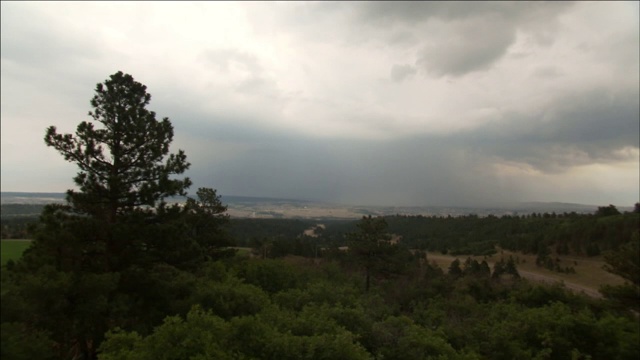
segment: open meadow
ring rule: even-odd
[[[20,258],[25,250],[30,246],[31,240],[23,239],[17,239],[5,240],[7,239],[0,241],[1,247],[1,264],[4,265],[10,260],[16,260]]]

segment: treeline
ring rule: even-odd
[[[236,245],[242,247],[250,247],[254,245],[256,241],[266,238],[285,238],[292,239],[300,236],[303,232],[316,224],[316,222],[311,220],[289,219],[245,219],[240,218],[236,219],[231,219],[228,230],[230,235],[235,241]]]
[[[543,261],[550,254],[565,255],[594,256],[613,250],[639,236],[640,226],[640,209],[630,212],[621,213],[613,206],[601,207],[593,214],[562,213],[536,213],[518,216],[494,216],[480,217],[476,215],[457,216],[385,216],[389,232],[401,236],[401,242],[408,248],[440,252],[444,254],[461,255],[491,255],[496,253],[497,246],[506,250],[539,255]],[[355,231],[358,221],[321,221],[325,226],[313,239],[302,236],[304,231],[313,227],[320,221],[276,219],[231,219],[229,231],[238,246],[255,247],[267,242],[283,248],[288,244],[299,243],[308,243],[308,247],[313,248],[317,245],[323,247],[347,245],[345,234]],[[304,255],[294,251],[289,254]],[[280,250],[279,255],[287,255]]]
[[[3,218],[7,217],[16,216],[26,216],[37,217],[43,210],[45,205],[39,204],[1,204],[1,214]]]
[[[536,213],[519,216],[497,216],[480,217],[473,215],[454,217],[395,216],[387,218],[390,232],[402,235],[405,243],[410,247],[455,254],[488,255],[494,253],[496,246],[509,250],[533,254],[538,254],[550,250],[561,255],[573,255],[594,256],[599,255],[604,251],[613,250],[637,237],[640,227],[640,211],[620,213],[613,206],[601,207],[595,214],[586,214],[566,213],[562,214]]]
[[[15,216],[5,217],[3,216],[1,220],[1,239],[31,239],[34,233],[34,229],[38,221],[38,216]]]
[[[457,216],[390,216],[384,217],[389,226],[389,232],[401,236],[403,244],[410,248],[460,255],[493,255],[498,247],[508,250],[538,255],[542,264],[548,264],[551,254],[563,255],[596,256],[614,249],[640,235],[640,211],[620,213],[613,206],[603,207],[593,214],[562,213],[536,213],[518,216],[509,215],[480,217],[476,215]],[[356,230],[357,221],[337,220],[321,221],[297,219],[231,219],[228,228],[229,235],[236,246],[257,248],[269,246],[271,256],[283,256],[289,254],[308,256],[318,256],[317,249],[346,245],[345,234]],[[33,226],[38,220],[38,216],[19,216],[21,206],[14,206],[6,214],[3,204],[2,239],[29,238],[33,236]],[[320,222],[325,226],[311,238],[302,236],[304,231],[315,227]],[[34,210],[34,205],[26,205],[25,210]]]
[[[38,204],[1,204],[1,210],[0,225],[1,229],[0,236],[1,239],[29,239],[33,237],[34,232],[34,228],[38,221],[38,219],[44,208],[44,205]]]

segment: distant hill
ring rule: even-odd
[[[382,215],[413,215],[458,216],[472,214],[480,216],[494,215],[498,216],[507,215],[521,215],[535,213],[594,213],[599,206],[606,206],[610,204],[591,205],[555,202],[539,202],[505,203],[497,205],[481,206],[362,206],[339,204],[332,204],[323,202],[306,200],[228,195],[221,195],[222,203],[227,204],[230,216],[240,218],[269,218],[334,219],[350,219],[359,218],[365,215],[377,216]],[[0,202],[2,206],[3,215],[32,213],[39,214],[43,205],[50,203],[59,203],[64,201],[66,193],[12,192],[1,192]],[[185,197],[172,197],[167,202],[183,202]],[[632,207],[617,207],[621,212],[632,211]],[[19,207],[16,204],[32,205]]]
[[[554,212],[559,213],[569,212],[583,213],[590,212],[595,212],[599,206],[605,206],[610,204],[592,205],[571,203],[553,202],[524,202],[520,203],[516,203],[502,206],[505,208],[511,209],[512,211],[525,213],[538,212]]]
[[[24,192],[0,192],[0,204],[45,204],[53,202],[64,202],[66,193],[25,192]],[[307,203],[313,203],[313,201],[294,199],[289,199],[262,197],[227,195],[221,195],[222,203],[296,203],[300,204]],[[187,197],[176,196],[169,199],[169,202],[179,201],[184,201]],[[195,193],[190,195],[195,197]]]
[[[266,203],[264,202],[273,203],[294,203],[301,204],[308,203],[310,204],[315,202],[308,200],[292,199],[273,198],[263,197],[237,196],[235,195],[221,195],[221,199],[223,203]]]
[[[0,203],[4,205],[5,204],[46,204],[50,203],[63,202],[65,198],[66,194],[64,193],[52,193],[30,192],[0,192]]]

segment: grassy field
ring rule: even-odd
[[[20,258],[25,249],[29,247],[31,241],[29,240],[19,239],[21,240],[1,240],[0,242],[1,246],[0,250],[1,256],[1,265],[5,265],[9,260],[16,260]]]
[[[522,272],[526,272],[539,275],[544,278],[545,282],[562,282],[568,285],[574,284],[578,287],[582,287],[596,291],[601,285],[620,285],[624,283],[624,279],[608,272],[603,269],[604,261],[601,257],[593,257],[589,258],[585,257],[559,256],[562,266],[570,266],[574,268],[576,272],[575,274],[568,274],[551,271],[545,268],[536,266],[536,255],[528,255],[506,251],[500,251],[496,254],[488,257],[478,256],[470,256],[481,262],[484,258],[491,265],[503,258],[508,259],[511,255],[516,261],[517,269]],[[434,261],[446,272],[452,261],[457,258],[463,263],[468,256],[464,255],[454,256],[437,253],[428,253],[428,261]]]

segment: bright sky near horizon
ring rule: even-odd
[[[50,124],[69,134],[87,117],[96,84],[121,70],[147,86],[152,98],[149,109],[171,120],[176,134],[171,150],[184,149],[192,165],[188,173],[196,187],[214,187],[222,194],[309,199],[360,205],[477,205],[524,201],[551,201],[631,206],[640,200],[640,57],[639,2],[68,2],[1,2],[1,191],[62,192],[72,187],[76,168],[43,142],[45,130]]]

